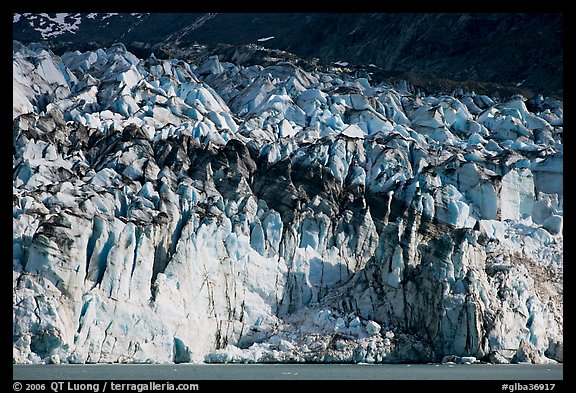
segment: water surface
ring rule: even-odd
[[[563,380],[563,365],[504,365],[482,364],[463,365],[451,364],[421,364],[415,365],[397,364],[220,364],[137,365],[116,364],[100,364],[96,365],[13,365],[13,380],[20,380],[363,380],[550,380]]]

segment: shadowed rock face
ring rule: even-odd
[[[53,14],[16,14],[13,25],[14,39],[27,42],[43,39],[63,52],[70,49],[70,43],[92,48],[122,42],[144,56],[188,48],[193,44],[210,45],[222,44],[235,45],[257,44],[267,48],[287,51],[302,57],[321,59],[325,62],[344,62],[353,65],[362,65],[380,77],[404,78],[431,91],[452,91],[464,82],[464,88],[485,94],[505,96],[515,89],[527,96],[539,94],[563,96],[563,13],[287,13],[230,13],[210,14],[154,13],[147,14],[66,14],[61,21]],[[229,54],[222,52],[217,54],[237,63],[249,62],[263,64],[266,59],[275,56],[267,51],[254,51],[250,56],[234,47]],[[207,67],[198,73],[208,72]]]
[[[39,46],[14,44],[13,162],[13,358],[16,363],[184,362],[195,361],[220,362],[406,362],[441,361],[445,356],[468,357],[496,362],[563,361],[562,315],[563,187],[555,179],[562,176],[563,103],[546,97],[530,101],[519,95],[500,100],[474,94],[426,96],[411,93],[408,85],[374,84],[341,72],[312,72],[281,62],[272,68],[221,63],[215,57],[201,64],[151,58],[143,62],[121,46],[59,57]]]

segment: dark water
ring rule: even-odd
[[[13,380],[190,380],[194,381],[199,380],[505,380],[509,381],[520,380],[563,380],[563,365],[495,365],[487,364],[465,365],[435,364],[418,365],[318,364],[226,364],[137,365],[105,364],[101,365],[13,365]]]

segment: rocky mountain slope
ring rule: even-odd
[[[206,45],[225,44],[241,45],[259,44],[268,48],[284,50],[303,57],[353,64],[375,65],[380,71],[407,79],[415,83],[441,78],[431,89],[450,81],[484,83],[473,88],[485,94],[507,96],[498,90],[515,88],[526,96],[541,94],[561,97],[563,93],[563,13],[448,13],[185,13],[119,14],[115,13],[69,14],[15,14],[13,24],[14,38],[23,42],[45,40],[56,50],[75,50],[69,44],[92,44],[92,49],[122,41],[129,49],[153,51],[158,55],[166,48],[178,47],[183,48],[195,43]]]
[[[543,363],[563,360],[563,102],[551,98],[514,96],[499,99],[469,92],[429,95],[417,94],[408,83],[372,83],[368,75],[348,74],[339,69],[307,71],[291,62],[245,66],[210,57],[200,62],[137,57],[120,45],[58,56],[39,44],[13,44],[13,359],[15,363],[61,362],[80,363],[125,362],[425,362],[442,360]]]

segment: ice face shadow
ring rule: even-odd
[[[334,264],[324,260],[316,256],[314,256],[299,267],[299,271],[289,271],[287,277],[283,295],[279,305],[278,312],[279,315],[286,315],[297,311],[302,308],[318,302],[331,291],[331,289],[340,287],[345,283],[350,280],[354,273],[344,263],[338,263]]]

